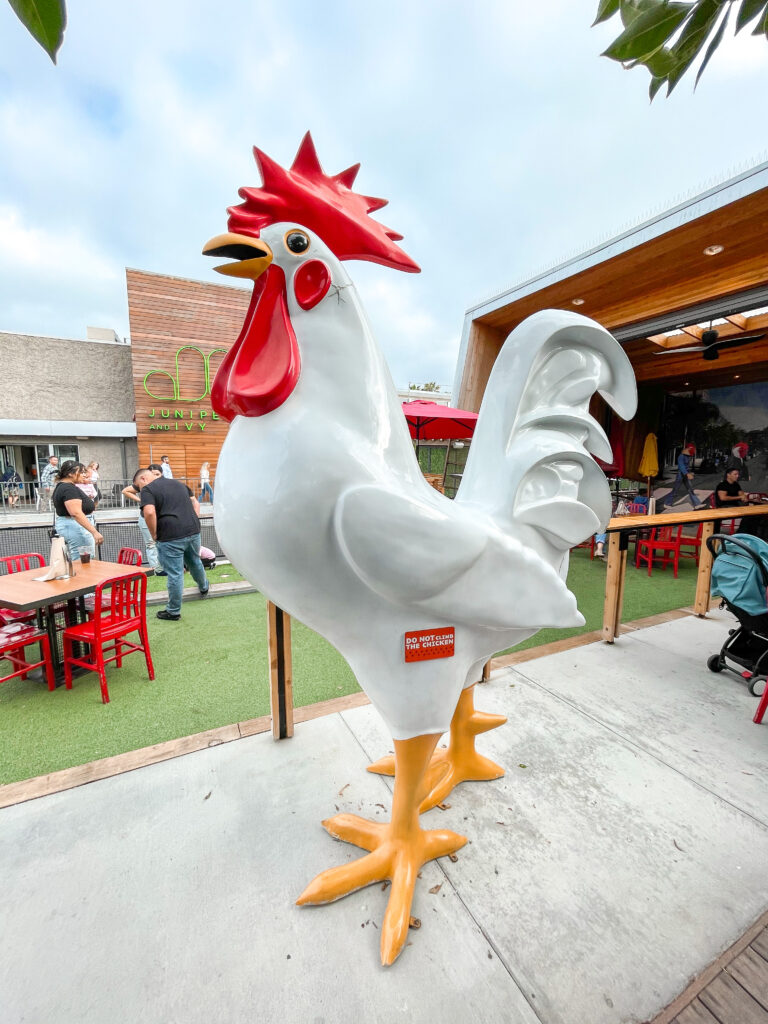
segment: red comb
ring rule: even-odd
[[[401,236],[368,215],[384,206],[388,201],[353,192],[352,187],[360,165],[355,165],[333,176],[325,175],[319,161],[311,135],[308,131],[303,138],[291,168],[287,171],[255,146],[253,152],[264,182],[261,188],[244,187],[238,191],[244,202],[229,209],[229,231],[258,237],[262,227],[284,221],[295,222],[315,232],[341,260],[354,259],[365,260],[410,272],[419,272],[420,267],[395,243]]]

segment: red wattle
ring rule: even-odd
[[[310,310],[324,298],[330,288],[331,280],[331,274],[326,264],[321,260],[313,259],[304,263],[299,267],[294,275],[293,281],[294,293],[301,308],[305,310]]]
[[[242,331],[220,366],[211,389],[212,408],[220,416],[230,422],[236,415],[259,416],[274,410],[286,400],[295,388],[300,372],[300,355],[286,304],[285,277],[281,268],[273,264],[257,281]]]

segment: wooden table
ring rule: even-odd
[[[37,578],[46,574],[50,567],[43,567],[16,573],[0,576],[0,606],[22,611],[37,610],[40,627],[46,629],[50,640],[51,656],[57,681],[63,679],[63,666],[59,654],[53,605],[67,602],[69,609],[68,617],[74,623],[78,618],[77,599],[95,591],[97,585],[105,580],[147,571],[149,567],[140,567],[92,559],[85,567],[79,560],[74,563],[76,575],[70,578],[39,582]],[[80,614],[84,616],[84,606],[81,602]]]
[[[768,503],[685,512],[668,512],[651,515],[636,515],[612,517],[606,529],[608,535],[608,559],[602,633],[604,641],[612,644],[620,629],[628,550],[630,535],[638,530],[661,526],[677,526],[681,524],[703,524],[694,610],[699,617],[706,615],[709,605],[712,557],[706,545],[707,538],[713,535],[716,525],[725,520],[768,515]]]

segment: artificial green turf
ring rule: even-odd
[[[651,576],[647,575],[647,566],[636,570],[632,562],[633,550],[630,549],[627,569],[621,622],[627,622],[693,604],[698,570],[693,558],[680,559],[677,579],[674,579],[671,563],[665,570],[655,567]],[[571,552],[568,585],[576,597],[579,609],[586,621],[584,626],[567,629],[544,629],[520,644],[501,653],[533,647],[601,628],[605,593],[605,577],[607,563],[599,559],[590,560],[589,549],[577,549]]]
[[[150,642],[156,673],[155,682],[148,682],[142,654],[129,655],[120,671],[108,665],[109,705],[101,705],[97,675],[89,673],[76,678],[71,692],[61,687],[51,694],[40,682],[14,680],[0,686],[0,783],[12,782],[146,746],[268,714],[269,699],[265,601],[260,594],[248,594],[185,603],[180,623],[157,621],[153,605],[148,610]],[[293,619],[292,628],[293,690],[296,707],[355,692],[359,688],[346,662],[328,642]],[[671,567],[663,572],[656,568],[652,576],[628,566],[622,621],[628,621],[692,603],[697,571],[692,559],[680,564],[679,580],[673,580]],[[572,553],[568,582],[587,621],[583,628],[543,630],[514,650],[543,644],[601,627],[606,563],[590,560],[588,551],[581,549]],[[207,574],[213,583],[242,579],[231,566],[221,566]],[[149,579],[150,590],[165,589],[163,577]]]
[[[210,583],[231,583],[241,581],[245,578],[230,564],[219,564],[215,568],[206,570]],[[161,576],[148,576],[148,593],[163,591],[167,589],[167,577]],[[185,578],[185,586],[195,586],[187,572]]]
[[[97,674],[89,673],[75,678],[71,692],[61,687],[51,694],[41,682],[13,680],[0,686],[0,783],[12,782],[187,735],[269,714],[269,696],[265,601],[258,593],[185,603],[180,622],[158,621],[151,606],[148,613],[150,645],[157,677],[150,683],[142,654],[129,655],[119,670],[113,665],[107,667],[110,703],[102,706]],[[293,623],[294,700],[298,706],[353,692],[359,688],[345,661],[330,644],[298,623]]]

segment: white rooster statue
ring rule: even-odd
[[[419,469],[397,392],[342,260],[361,259],[416,273],[419,268],[396,244],[399,236],[368,215],[386,203],[351,191],[358,165],[331,177],[323,172],[308,133],[288,171],[254,149],[264,186],[240,190],[244,203],[230,209],[229,232],[208,241],[203,253],[235,260],[215,268],[227,276],[254,280],[253,296],[242,332],[220,367],[212,389],[213,408],[232,423],[217,468],[216,525],[221,543],[236,567],[270,600],[321,634],[341,652],[394,736],[394,764],[373,766],[378,770],[396,769],[391,822],[387,825],[342,813],[322,823],[331,835],[370,851],[362,858],[319,874],[298,899],[301,904],[325,903],[385,878],[393,882],[381,934],[381,963],[392,964],[406,942],[413,891],[421,864],[459,849],[467,839],[448,830],[421,830],[419,809],[437,780],[440,794],[461,779],[498,777],[502,771],[474,753],[473,735],[504,720],[473,712],[470,690],[487,658],[545,627],[577,626],[584,623],[565,582],[569,549],[597,530],[610,516],[610,496],[604,476],[589,453],[610,460],[608,439],[587,410],[596,390],[625,418],[633,416],[636,399],[633,371],[619,344],[596,323],[574,313],[546,310],[526,320],[508,337],[491,373],[459,493],[452,502],[427,484]],[[430,759],[453,718],[451,748],[430,774]],[[423,653],[449,655],[408,660],[405,635],[421,634]]]

